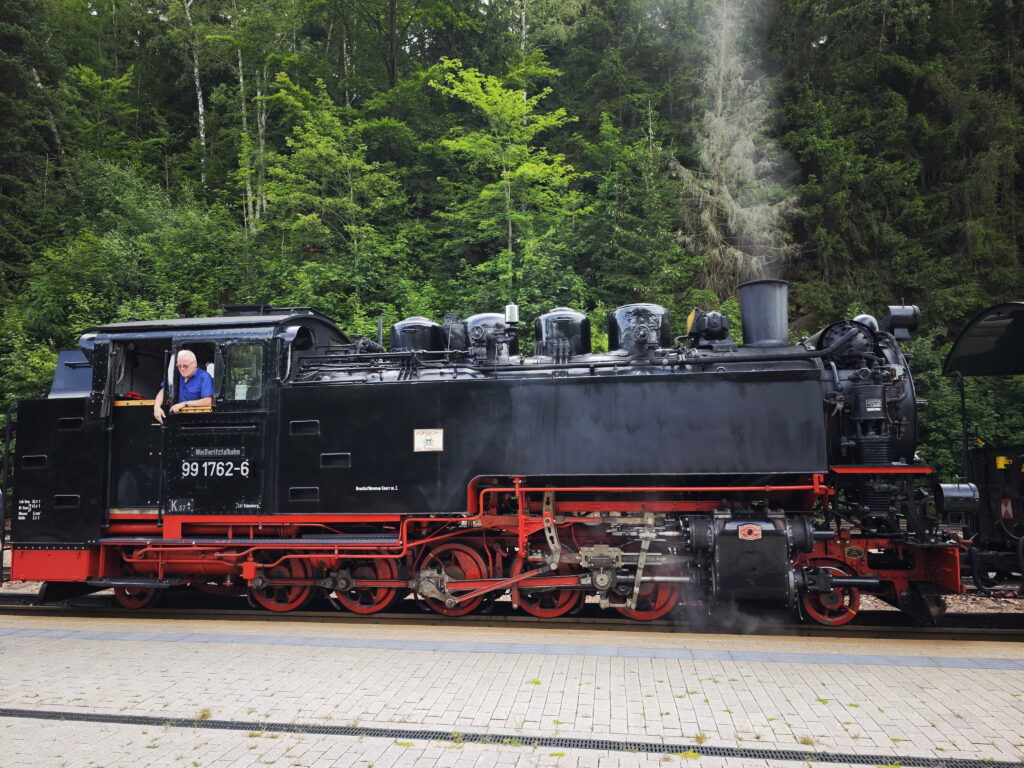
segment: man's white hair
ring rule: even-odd
[[[197,358],[193,352],[184,348],[176,355],[176,363],[188,363],[197,362]]]

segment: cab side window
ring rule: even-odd
[[[215,369],[217,348],[215,343],[197,342],[190,341],[183,344],[173,353],[169,362],[169,373],[173,378],[175,385],[175,400],[181,400],[181,370],[177,369],[176,360],[177,353],[184,350],[192,351],[196,358],[197,368],[206,372],[214,379],[214,396],[215,400],[219,387],[219,379]]]
[[[253,401],[261,399],[263,378],[263,344],[232,344],[225,349],[226,367],[226,384],[224,392],[225,399],[231,401]]]

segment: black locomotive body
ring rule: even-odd
[[[799,606],[819,622],[840,625],[854,616],[864,589],[923,616],[935,614],[939,593],[959,591],[959,547],[938,534],[914,485],[930,468],[915,463],[916,407],[912,378],[896,340],[917,322],[911,308],[891,308],[881,330],[870,316],[835,324],[797,345],[787,342],[785,283],[763,280],[741,287],[744,345],[733,344],[722,314],[691,315],[687,344],[672,337],[666,310],[650,304],[624,306],[610,316],[610,352],[593,355],[587,317],[562,307],[537,319],[533,354],[520,354],[517,309],[436,323],[412,317],[392,328],[390,351],[368,339],[351,339],[314,310],[234,306],[220,318],[115,324],[89,330],[74,353],[62,353],[50,398],[22,402],[18,407],[12,518],[13,579],[45,580],[49,597],[111,587],[125,606],[145,606],[169,585],[240,594],[271,610],[292,610],[324,591],[340,606],[362,614],[381,610],[409,592],[441,614],[464,615],[507,590],[516,606],[541,617],[578,611],[588,595],[634,619],[658,619],[681,604],[705,607],[736,601]],[[191,350],[216,382],[214,407],[170,414],[162,426],[153,417],[153,393],[166,381],[169,400],[179,385],[172,360],[182,348]]]

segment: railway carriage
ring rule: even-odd
[[[523,349],[517,308],[436,322],[412,317],[392,327],[389,344],[347,335],[313,309],[228,306],[221,317],[111,324],[87,330],[75,351],[62,353],[49,397],[18,404],[12,465],[12,578],[45,581],[44,600],[110,588],[127,607],[144,607],[172,585],[241,596],[271,611],[292,611],[322,593],[347,611],[374,614],[407,595],[442,615],[465,615],[503,594],[527,613],[548,618],[578,612],[588,600],[640,621],[728,604],[794,607],[820,623],[841,624],[853,619],[865,590],[927,620],[941,611],[941,594],[960,591],[960,545],[939,531],[918,487],[932,472],[915,460],[917,405],[911,374],[898,343],[917,325],[916,307],[890,307],[881,324],[867,315],[837,323],[798,343],[788,341],[786,283],[762,280],[741,287],[743,344],[734,343],[724,314],[694,312],[683,336],[673,337],[667,311],[654,304],[627,305],[610,314],[608,353],[592,353],[588,318],[562,307],[536,318],[532,349]],[[215,380],[214,406],[153,418],[151,396],[165,383],[171,402],[178,384],[173,355],[190,349]]]

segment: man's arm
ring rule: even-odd
[[[170,413],[177,413],[183,408],[188,407],[192,408],[205,407],[212,407],[213,403],[213,396],[206,396],[201,398],[193,400],[176,403],[170,409]]]
[[[164,388],[161,388],[155,397],[153,409],[153,414],[156,421],[162,424],[165,417],[162,409],[163,401],[164,403],[165,392]]]
[[[203,371],[195,374],[201,376],[200,383],[200,391],[201,397],[197,399],[185,401],[174,405],[170,409],[172,413],[176,413],[185,407],[191,407],[196,408],[213,406],[213,381],[211,377]]]

